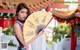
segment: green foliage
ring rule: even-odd
[[[52,41],[47,41],[48,46],[51,48],[52,48]]]
[[[76,32],[78,38],[79,36],[80,38],[80,32]]]
[[[52,41],[57,42],[57,40],[58,38],[60,42],[61,39],[61,36],[59,35],[54,35]]]
[[[8,45],[9,46],[13,46],[17,47],[15,43],[14,45],[12,40],[11,39]]]
[[[53,34],[55,31],[55,34],[61,34],[62,35],[67,34],[67,35],[71,33],[71,26],[69,24],[63,23],[59,23],[58,26],[53,28]]]
[[[53,28],[53,39],[52,40],[56,42],[58,38],[60,42],[61,39],[61,35],[63,37],[65,34],[69,36],[70,36],[71,30],[71,25],[64,23],[58,23],[58,25],[57,26]]]
[[[4,31],[3,29],[4,36],[5,35],[11,35],[9,36],[13,35],[13,27],[11,25],[9,28],[6,28],[8,29]]]

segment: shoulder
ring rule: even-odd
[[[13,27],[16,28],[20,27],[21,26],[17,23],[15,23]]]
[[[17,23],[15,23],[13,27],[14,32],[15,34],[19,34],[23,32],[22,31],[21,26]]]

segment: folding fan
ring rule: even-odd
[[[23,34],[25,42],[27,42],[31,40],[35,35],[36,37],[36,33],[37,34],[48,25],[52,18],[52,16],[48,13],[44,11],[37,11],[33,13],[26,19],[26,20],[24,24],[23,30]],[[40,29],[41,29],[41,30],[40,31]]]

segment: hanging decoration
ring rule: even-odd
[[[68,24],[74,25],[75,22],[76,24],[79,20],[79,17],[74,16],[70,16],[78,9],[76,8],[72,10],[64,11],[60,11],[52,9],[52,7],[48,7],[45,9],[47,12],[51,12],[54,18],[59,22],[66,22]],[[64,17],[59,16],[61,17],[57,16],[57,14],[59,14],[63,16]],[[65,16],[66,14],[66,18]],[[55,14],[56,14],[56,15],[55,16]],[[68,15],[69,15],[69,16],[68,17]]]
[[[76,50],[77,43],[77,39],[76,34],[74,31],[74,27],[72,25],[71,37],[71,50]]]
[[[0,21],[0,26],[3,28],[8,28],[10,26],[10,22],[9,19],[4,17],[5,18],[1,18]]]
[[[6,16],[7,17],[12,17],[17,16],[17,14],[9,13],[0,13],[0,17]]]

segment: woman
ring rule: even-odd
[[[24,48],[26,45],[24,41],[22,33],[23,25],[26,19],[30,14],[30,12],[27,6],[25,5],[27,4],[21,3],[20,3],[17,8],[16,13],[18,15],[16,21],[14,25],[14,32],[17,39],[19,43],[19,47],[18,50],[24,50]]]
[[[43,31],[41,31],[38,35],[33,38],[32,39],[32,40],[28,42],[26,44],[24,41],[23,34],[22,36],[23,29],[23,25],[25,21],[28,17],[30,14],[30,12],[27,6],[25,5],[27,4],[21,3],[20,3],[17,8],[16,12],[17,16],[18,14],[17,19],[14,25],[14,32],[17,39],[19,43],[19,45],[18,50],[24,50],[28,49],[24,47],[26,47],[31,43],[33,42],[31,41],[33,41],[38,37],[43,34]]]

